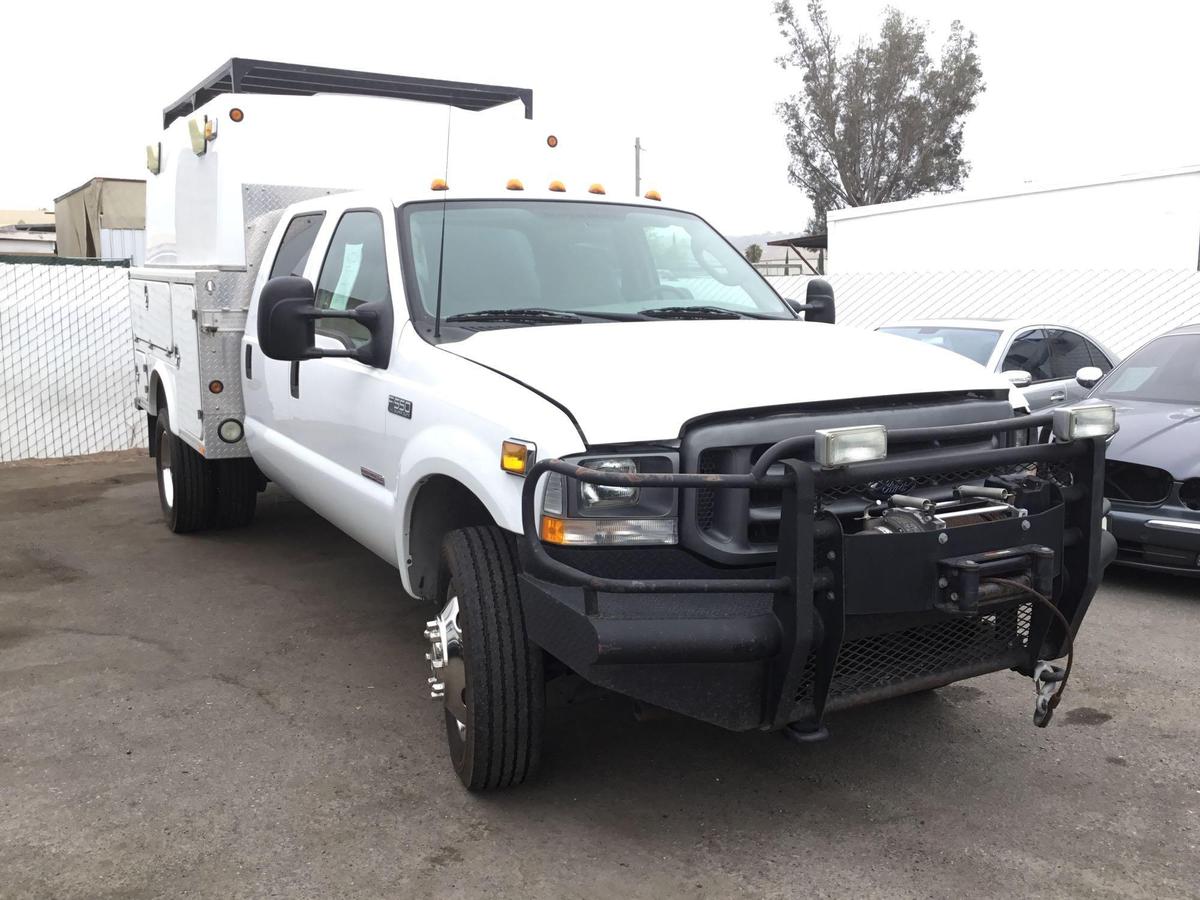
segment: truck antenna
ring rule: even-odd
[[[436,292],[434,334],[434,339],[440,339],[440,331],[442,308],[442,285],[444,266],[444,257],[446,226],[447,200],[446,193],[449,183],[448,173],[449,165],[451,123],[453,112],[452,107],[447,107],[447,130],[445,160],[444,170],[441,229],[439,245],[437,288]]]

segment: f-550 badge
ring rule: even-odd
[[[408,419],[412,419],[412,405],[411,401],[395,396],[389,396],[388,401],[388,412]]]

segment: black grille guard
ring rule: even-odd
[[[704,579],[615,579],[595,576],[551,558],[542,545],[534,496],[541,476],[551,471],[588,483],[616,486],[643,486],[694,489],[732,489],[781,488],[794,501],[802,491],[812,499],[825,489],[902,476],[916,476],[979,466],[1066,461],[1084,451],[1086,442],[1040,444],[986,450],[940,451],[825,470],[811,463],[794,460],[785,475],[768,476],[770,466],[813,446],[815,436],[805,435],[779,441],[764,452],[749,474],[641,473],[608,473],[559,459],[541,460],[527,474],[522,495],[522,526],[527,547],[540,575],[598,592],[623,593],[753,593],[789,590],[794,582],[786,572],[770,578],[708,580]],[[935,428],[913,428],[888,431],[888,445],[943,439],[978,437],[1045,427],[1052,423],[1052,412],[1003,420]]]
[[[798,709],[792,701],[806,679],[816,680],[815,703],[804,716],[820,721],[837,657],[845,636],[844,577],[841,552],[844,534],[836,517],[816,512],[819,493],[832,488],[906,476],[928,475],[970,468],[1049,464],[1065,467],[1071,474],[1070,483],[1061,487],[1062,507],[1057,544],[1061,549],[1061,573],[1055,591],[1055,603],[1076,631],[1103,574],[1101,539],[1105,438],[973,449],[940,449],[827,470],[797,456],[813,447],[813,435],[783,439],[770,447],[747,474],[645,473],[608,473],[559,459],[539,460],[527,475],[521,496],[525,569],[532,576],[584,589],[588,610],[596,610],[598,593],[769,593],[774,595],[773,611],[781,626],[781,652],[771,663],[769,707],[775,728],[794,720]],[[542,543],[535,500],[540,476],[552,472],[593,484],[727,490],[771,488],[783,491],[774,577],[738,578],[627,579],[596,576],[551,557]],[[889,430],[888,446],[994,435],[1037,429],[1048,436],[1052,412],[995,421],[940,427]],[[1066,635],[1048,611],[1033,611],[1026,660],[1019,661],[1022,670],[1040,658],[1053,659],[1063,655]],[[784,474],[766,474],[776,464],[783,465]]]

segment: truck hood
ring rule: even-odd
[[[1110,443],[1107,455],[1110,459],[1150,466],[1165,470],[1178,480],[1200,477],[1200,454],[1196,451],[1200,444],[1200,407],[1121,399],[1107,400],[1116,407],[1119,430]]]
[[[440,347],[519,381],[565,407],[576,420],[589,446],[676,438],[689,420],[717,412],[874,397],[981,390],[1009,392],[1009,383],[962,356],[901,337],[818,323],[743,319],[594,323],[508,328],[484,331]]]

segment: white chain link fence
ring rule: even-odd
[[[0,257],[0,462],[34,458],[43,459],[128,449],[146,445],[144,415],[134,410],[134,367],[128,295],[128,268],[80,261],[48,262],[9,262]]]

